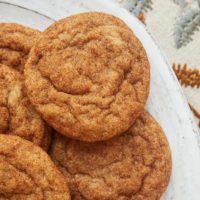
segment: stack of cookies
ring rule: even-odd
[[[42,32],[15,24],[0,24],[0,66],[0,186],[0,199],[11,199],[86,200],[159,200],[169,183],[171,171],[171,154],[167,139],[160,126],[144,108],[149,93],[150,73],[150,66],[143,46],[126,24],[118,18],[104,13],[94,12],[89,12],[68,17],[56,22]]]

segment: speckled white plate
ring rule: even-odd
[[[30,0],[9,0],[5,1],[0,1],[0,22],[15,22],[35,28],[43,30],[54,21],[72,14],[87,11],[103,11],[115,15],[124,20],[127,24],[141,41],[146,49],[151,66],[151,89],[149,98],[146,107],[154,117],[158,120],[165,132],[169,141],[171,147],[173,160],[173,167],[172,174],[169,186],[162,198],[162,200],[200,200],[200,136],[197,130],[197,128],[180,86],[171,68],[154,40],[140,21],[111,0],[59,0],[55,1],[47,0],[40,1]]]

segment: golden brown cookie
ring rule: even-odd
[[[70,200],[70,196],[68,187],[62,174],[58,170],[47,154],[43,150],[32,143],[17,136],[5,135],[0,134],[0,199],[3,200]]]
[[[46,150],[48,150],[51,138],[51,130],[46,123],[42,119],[38,113],[37,113],[27,97],[24,84],[24,76],[15,70],[7,66],[0,64],[0,133],[17,135],[34,143],[40,146]]]
[[[31,101],[39,113],[41,113],[44,119],[59,132],[65,135],[79,140],[91,142],[104,140],[108,139],[125,131],[132,125],[143,109],[149,92],[149,65],[145,51],[142,45],[129,28],[119,19],[113,16],[107,14],[95,12],[89,12],[76,15],[63,19],[53,24],[43,33],[30,53],[29,58],[25,67],[26,86],[28,95]]]
[[[73,200],[154,200],[158,200],[168,185],[171,173],[171,169],[172,163],[171,158],[171,154],[167,139],[164,133],[159,125],[147,111],[143,111],[132,127],[125,133],[106,141],[93,143],[85,143],[80,141],[69,139],[57,133],[55,134],[50,153],[51,157],[65,177],[69,185],[71,195]]]
[[[0,23],[0,63],[10,66],[23,73],[25,63],[27,59],[30,50],[35,42],[36,38],[40,35],[40,31],[26,27],[23,26],[18,24],[12,23]]]

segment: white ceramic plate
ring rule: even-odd
[[[35,28],[43,30],[55,20],[68,16],[72,14],[87,11],[101,11],[109,13],[123,19],[141,41],[146,49],[151,66],[151,86],[150,95],[146,107],[154,117],[158,120],[165,132],[169,141],[172,150],[173,166],[172,174],[169,186],[162,198],[162,200],[200,200],[200,137],[185,98],[174,74],[171,68],[157,46],[156,43],[140,21],[111,0],[59,0],[55,1],[47,0],[40,1],[30,0],[8,0],[6,1],[0,1],[0,22],[15,22]],[[11,4],[17,4],[17,6]]]

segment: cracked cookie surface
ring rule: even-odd
[[[69,139],[60,134],[56,133],[54,137],[50,152],[50,156],[67,180],[70,190],[72,199],[77,200],[150,200],[158,200],[167,187],[171,173],[171,154],[167,139],[164,133],[159,125],[147,111],[143,111],[132,127],[125,133],[109,140],[93,143],[87,143],[75,140]]]
[[[45,200],[70,200],[69,190],[66,182],[62,174],[58,170],[47,154],[43,150],[32,143],[17,136],[5,135],[0,134],[0,199],[3,200]]]
[[[51,130],[46,123],[40,116],[30,102],[28,98],[25,90],[24,81],[24,76],[13,68],[0,64],[0,133],[17,135],[34,143],[40,146],[46,150],[48,150],[51,138]]]
[[[144,48],[129,28],[119,19],[113,16],[102,13],[94,12],[89,13],[84,13],[68,17],[55,23],[45,30],[30,53],[25,69],[26,84],[27,92],[31,101],[37,110],[50,125],[59,132],[69,137],[80,140],[91,142],[105,140],[120,134],[125,131],[132,125],[143,109],[149,92],[149,63]]]
[[[39,35],[40,31],[26,27],[23,26],[18,24],[12,23],[0,23],[0,63],[1,63],[14,68],[22,73],[23,73],[24,67],[30,50],[34,44],[36,39]]]

